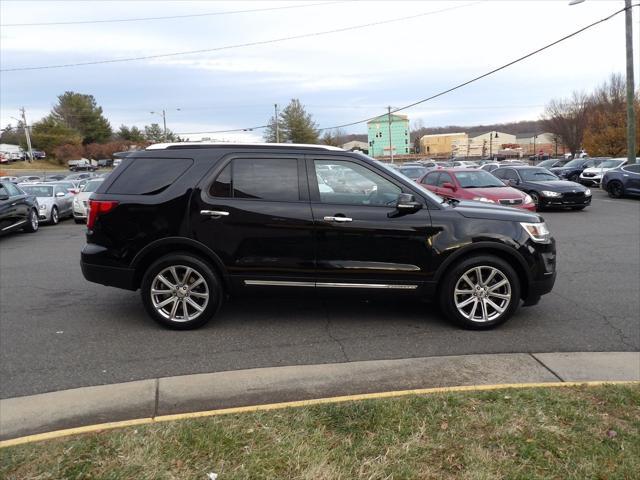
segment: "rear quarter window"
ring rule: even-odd
[[[118,194],[141,195],[149,195],[159,193],[168,187],[189,169],[193,163],[193,159],[177,158],[145,158],[132,159],[132,162],[126,170],[120,174],[109,188],[107,193]]]

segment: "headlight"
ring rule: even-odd
[[[473,200],[476,201],[491,203],[495,203],[495,201],[487,198],[485,197],[474,197]]]
[[[532,197],[530,195],[526,194],[525,195],[524,200],[524,204],[534,203]]]
[[[541,191],[541,194],[546,197],[560,197],[562,194],[558,192],[548,191]]]
[[[592,194],[591,190],[588,187],[585,192],[585,196],[591,196]]]
[[[549,241],[550,237],[550,233],[545,223],[544,222],[538,223],[532,223],[520,222],[521,225],[528,234],[533,241],[540,243],[545,243]]]
[[[39,209],[42,210],[46,210],[46,204],[41,204],[43,205],[39,205]]]

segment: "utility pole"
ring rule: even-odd
[[[391,125],[391,106],[388,106],[388,128],[389,142],[390,160],[392,164],[394,163],[394,159],[392,143],[391,132],[392,132]]]
[[[628,164],[636,163],[636,121],[634,105],[634,91],[635,87],[634,78],[633,53],[632,18],[632,9],[631,0],[625,0],[626,53],[626,82],[627,104],[627,158]]]
[[[279,118],[278,107],[277,103],[275,104],[274,105],[275,113],[274,120],[275,118],[276,134],[276,143],[280,143],[279,123]]]
[[[23,106],[20,110],[23,122],[23,126],[26,138],[29,155],[29,162],[30,164],[33,160],[33,154],[30,136],[29,128],[27,122],[26,116],[25,109]]]
[[[162,110],[163,126],[163,139],[166,143],[167,139],[167,132],[166,117],[166,113],[164,109]]]

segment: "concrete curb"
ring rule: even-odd
[[[435,357],[266,368],[180,376],[74,389],[0,400],[0,441],[60,429],[66,429],[99,423],[118,422],[131,419],[145,419],[151,421],[155,418],[189,412],[308,400],[357,394],[450,387],[507,384],[556,384],[560,382],[617,381],[640,381],[640,352],[578,352],[529,354],[523,353]]]

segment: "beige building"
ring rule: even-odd
[[[452,155],[455,157],[474,157],[481,158],[496,155],[501,152],[506,148],[511,148],[516,146],[516,136],[504,132],[492,131],[467,138],[461,141],[456,141],[452,146]]]
[[[439,134],[425,135],[420,138],[420,151],[422,155],[437,157],[449,157],[453,153],[453,144],[465,143],[468,137],[466,133],[448,133],[446,134]]]
[[[564,153],[564,147],[559,139],[554,134],[544,132],[546,133],[530,134],[525,134],[517,135],[517,139],[516,141],[523,150],[524,154],[531,155],[540,153],[552,155],[558,150],[558,152]]]

